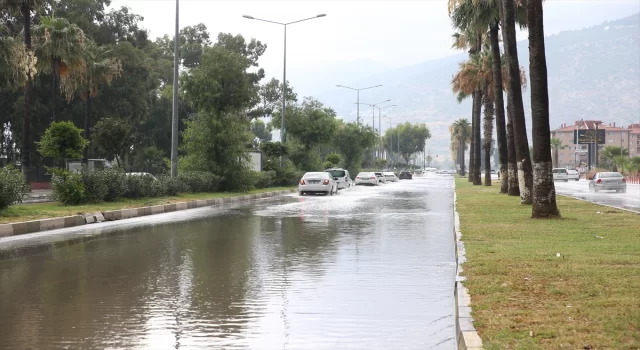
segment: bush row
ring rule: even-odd
[[[217,192],[222,179],[215,174],[204,172],[186,172],[174,178],[165,175],[156,177],[149,175],[127,175],[118,169],[90,170],[84,169],[76,173],[58,169],[53,170],[52,186],[54,199],[64,204],[98,203],[103,201],[112,202],[124,198],[130,198],[134,199],[146,197],[174,196],[179,193],[190,192]]]
[[[22,200],[22,199],[30,190],[22,173],[17,169],[10,166],[6,167],[0,168],[0,211],[4,210],[13,204]]]

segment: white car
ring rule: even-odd
[[[396,182],[399,181],[399,180],[395,174],[396,173],[390,172],[383,172],[383,174],[385,177],[386,181],[392,182]]]
[[[553,181],[563,181],[568,182],[569,179],[567,169],[563,168],[553,168],[552,173],[553,177]]]
[[[151,174],[146,172],[129,172],[124,174],[127,176],[138,176],[149,177],[153,179],[155,181],[157,181],[157,178]]]
[[[303,195],[313,193],[323,193],[327,195],[332,195],[338,191],[338,187],[337,184],[331,175],[327,172],[309,172],[304,174],[299,183],[298,188],[299,195]]]
[[[386,183],[386,179],[382,172],[376,172],[374,173],[377,178],[378,178],[378,182],[381,183]]]
[[[349,171],[344,169],[338,168],[332,168],[330,169],[324,170],[329,173],[334,179],[338,185],[338,189],[344,189],[349,188],[353,185],[353,181],[350,177]]]
[[[379,184],[378,177],[372,172],[360,172],[356,177],[355,181],[355,185],[372,185],[376,186]]]
[[[570,169],[567,170],[568,176],[568,180],[572,180],[579,181],[580,177],[580,172],[576,170]]]

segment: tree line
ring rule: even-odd
[[[34,178],[34,169],[42,170],[52,162],[40,153],[35,145],[53,122],[70,122],[82,128],[87,143],[82,158],[105,157],[124,169],[157,173],[167,170],[167,158],[170,153],[174,41],[168,35],[152,40],[142,25],[144,19],[127,8],[108,10],[109,0],[0,0],[0,114],[0,156],[6,157],[10,163],[20,164],[26,176]],[[271,132],[278,127],[283,84],[276,79],[267,80],[259,62],[268,46],[263,42],[228,33],[211,36],[204,23],[180,29],[179,53],[181,65],[179,99],[179,169],[187,171],[205,171],[221,176],[224,190],[245,188],[252,176],[247,163],[247,151],[261,149],[266,156],[265,169],[275,177],[286,177],[290,183],[302,170],[321,170],[326,155],[340,153],[341,164],[356,173],[365,163],[373,164],[368,151],[380,143],[374,129],[342,121],[331,108],[310,97],[299,98],[287,82],[287,144],[271,143]],[[409,150],[401,149],[404,158]],[[285,160],[281,166],[279,158],[283,156]]]
[[[461,174],[465,174],[464,151],[470,145],[469,180],[475,185],[481,185],[481,156],[487,165],[491,156],[491,137],[495,118],[501,180],[500,192],[519,197],[522,204],[532,204],[532,218],[560,216],[556,203],[552,172],[551,144],[546,59],[544,45],[543,12],[542,0],[531,0],[523,2],[515,0],[449,0],[449,16],[457,32],[453,35],[454,41],[453,48],[468,50],[469,60],[460,64],[460,69],[451,81],[453,92],[457,94],[458,102],[470,96],[472,102],[471,122],[463,118],[453,123],[450,128],[452,153],[459,162]],[[529,77],[531,100],[533,151],[530,155],[521,90],[528,84],[525,74],[518,61],[516,41],[516,23],[519,27],[528,29],[529,51]],[[491,187],[490,165],[485,167],[484,184]],[[482,119],[484,119],[484,143],[480,144]],[[506,92],[506,114],[505,109],[505,97]]]

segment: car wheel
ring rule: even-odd
[[[626,188],[624,188],[622,189],[621,190],[622,193],[626,193]]]
[[[299,190],[299,195],[302,196],[304,195],[304,192],[300,191]]]

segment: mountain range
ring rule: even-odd
[[[557,128],[562,123],[572,124],[579,119],[596,119],[625,126],[640,120],[640,13],[628,17],[577,30],[561,32],[545,38],[549,90],[551,129]],[[373,103],[389,99],[399,106],[384,109],[383,114],[393,118],[393,123],[408,121],[426,123],[433,134],[428,148],[441,159],[449,157],[449,140],[448,127],[454,120],[462,117],[471,118],[471,101],[456,102],[456,97],[451,91],[450,81],[461,63],[469,57],[464,53],[455,55],[383,72],[346,84],[355,87],[383,84],[382,88],[373,89],[361,94],[360,102]],[[355,92],[337,88],[315,95],[321,102],[335,109],[340,117],[349,121],[356,121]],[[529,58],[528,41],[518,41],[518,53],[520,65],[528,72]],[[372,108],[361,104],[360,112],[363,122],[370,125],[372,118]],[[524,90],[523,95],[528,128],[530,133],[530,91]],[[388,119],[383,119],[382,132],[389,126]],[[378,123],[376,110],[376,129]]]

